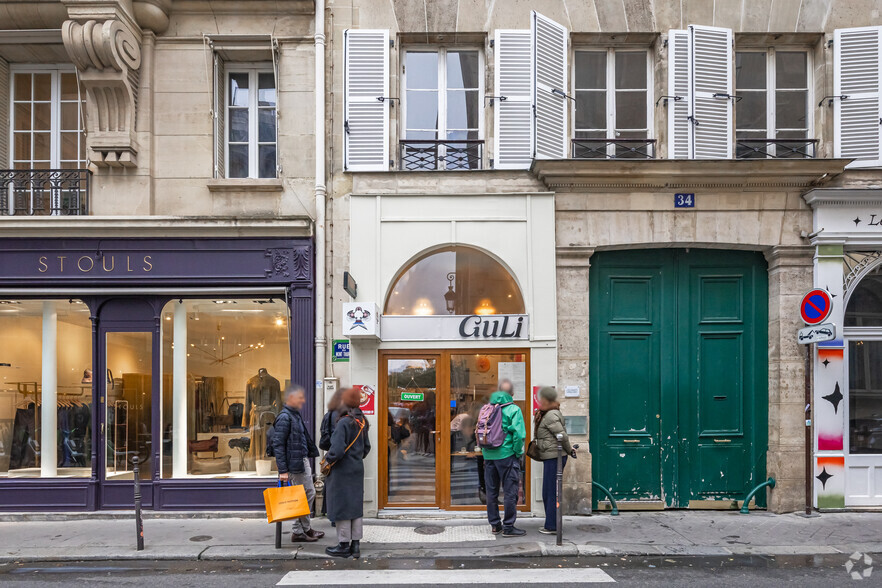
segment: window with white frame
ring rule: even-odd
[[[609,48],[601,50],[579,50],[575,51],[574,76],[574,135],[572,157],[577,158],[650,158],[654,156],[650,127],[651,107],[648,88],[650,76],[648,52],[643,50]]]
[[[277,178],[277,124],[276,111],[277,99],[275,77],[272,66],[262,67],[234,67],[228,64],[227,77],[226,138],[226,159],[225,166],[227,178]]]
[[[51,68],[13,68],[12,73],[12,98],[11,119],[13,147],[11,151],[11,165],[16,170],[77,169],[84,168],[86,163],[85,142],[81,112],[81,98],[76,74],[73,69]]]
[[[810,139],[809,102],[808,55],[806,51],[777,50],[773,48],[761,51],[736,51],[736,69],[735,78],[736,94],[740,98],[736,104],[736,158],[805,158],[814,156],[814,142]]]
[[[482,125],[483,64],[481,51],[472,49],[423,48],[406,50],[402,64],[403,108],[401,151],[401,170],[427,170],[444,169],[451,170],[480,169],[483,155]]]

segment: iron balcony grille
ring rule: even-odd
[[[479,170],[483,168],[483,140],[454,140],[450,141],[428,140],[401,140],[400,145],[400,156],[399,169],[415,171],[420,170]]]
[[[0,170],[0,216],[34,216],[38,215],[71,216],[88,214],[89,180],[90,172],[85,169],[53,169],[49,170]]]
[[[572,139],[572,159],[655,159],[655,139]]]
[[[736,158],[741,159],[764,158],[795,158],[800,159],[815,158],[817,139],[750,139],[738,138],[736,142]]]

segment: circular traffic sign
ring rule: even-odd
[[[800,312],[802,320],[809,325],[816,325],[822,323],[828,318],[832,311],[832,295],[824,289],[817,288],[808,292],[803,298],[800,305]]]

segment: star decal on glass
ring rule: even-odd
[[[838,295],[832,293],[832,292],[828,285],[826,288],[827,292],[830,292],[831,298],[834,298],[838,296]]]
[[[829,365],[830,361],[827,359],[826,359],[822,362],[821,363],[823,364],[825,368]]]
[[[831,403],[834,407],[834,413],[838,413],[838,407],[839,403],[843,400],[843,396],[841,393],[839,384],[837,381],[834,391],[826,396],[822,396],[822,399],[826,400]]]
[[[829,479],[834,477],[826,471],[826,467],[824,467],[822,471],[816,478],[822,483],[822,486],[825,490],[826,483]]]
[[[857,217],[852,221],[854,222],[856,226],[861,222],[862,222],[860,218],[858,217]]]

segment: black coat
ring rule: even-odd
[[[341,415],[335,426],[331,439],[331,446],[325,458],[328,463],[333,465],[326,481],[325,492],[328,497],[328,517],[334,521],[350,520],[363,517],[364,483],[364,467],[363,460],[371,450],[365,416],[357,407]],[[366,424],[364,429],[358,436],[360,428],[356,419]],[[352,442],[351,449],[346,450]]]
[[[336,423],[339,418],[339,412],[335,410],[327,412],[324,416],[320,428],[320,433],[319,448],[324,451],[328,451],[331,446],[331,437],[335,427]]]
[[[303,459],[317,457],[319,453],[299,412],[286,406],[278,415],[273,425],[273,436],[272,443],[279,473],[304,473]],[[304,454],[304,445],[307,450]]]

